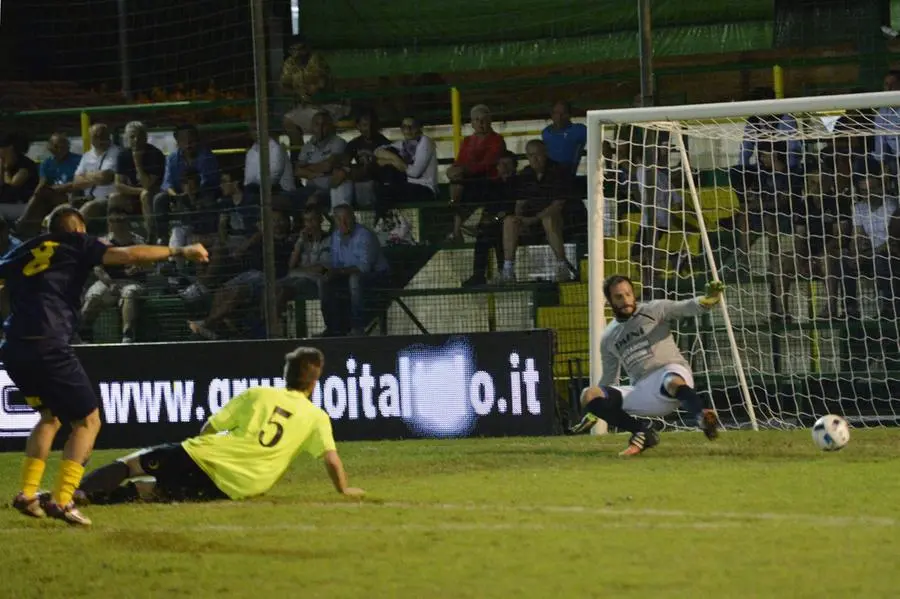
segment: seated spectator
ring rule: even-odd
[[[90,127],[91,141],[91,148],[83,155],[75,174],[75,179],[72,185],[72,190],[76,192],[83,192],[83,197],[73,199],[74,203],[81,205],[81,211],[90,227],[91,222],[102,222],[101,219],[105,219],[109,195],[115,192],[115,171],[121,149],[111,142],[110,134],[108,126],[98,122]]]
[[[678,264],[673,264],[673,258],[679,254],[683,248],[679,248],[678,252],[672,252],[661,244],[663,236],[673,231],[697,231],[695,227],[689,225],[683,220],[684,204],[682,193],[684,173],[680,165],[673,168],[670,163],[670,148],[668,138],[664,143],[643,148],[646,164],[641,164],[636,171],[636,179],[641,199],[641,224],[631,251],[631,259],[641,265],[642,287],[645,299],[657,299],[651,294],[665,291],[664,285],[655,284],[654,277],[657,271],[667,272]]]
[[[353,202],[356,207],[360,208],[371,207],[376,203],[376,187],[378,183],[378,164],[375,159],[375,153],[378,147],[387,146],[390,142],[381,132],[376,115],[371,111],[359,113],[356,122],[360,135],[350,141],[344,150],[342,167],[335,170],[332,185],[339,184],[346,180],[353,183]]]
[[[731,183],[741,205],[740,213],[735,216],[735,224],[739,235],[739,249],[745,253],[749,252],[749,233],[747,229],[748,221],[746,215],[745,190],[754,185],[759,178],[763,167],[756,161],[758,140],[767,134],[779,132],[783,134],[795,133],[798,129],[796,118],[788,114],[749,117],[745,126],[745,134],[741,149],[740,162],[729,170]],[[779,158],[784,173],[801,173],[803,148],[800,138],[794,138],[787,142],[781,142],[785,147]],[[767,100],[776,98],[772,88],[758,88],[752,91],[749,100]]]
[[[39,175],[38,166],[27,155],[29,144],[28,140],[22,135],[13,133],[0,137],[0,169],[2,173],[0,180],[0,217],[7,219],[17,219],[23,215],[26,204],[35,192],[39,182]]]
[[[331,237],[325,235],[321,227],[322,219],[321,215],[316,209],[310,208],[304,211],[302,229],[290,257],[287,276],[278,281],[276,304],[279,317],[283,315],[289,301],[301,300],[324,297],[321,291],[324,280],[325,269],[331,264]],[[280,325],[277,330],[283,330]]]
[[[141,213],[147,232],[153,229],[153,198],[158,194],[165,172],[165,155],[156,147],[148,143],[148,134],[145,125],[138,121],[131,121],[124,127],[124,150],[119,154],[116,167],[115,184],[116,193],[109,195],[109,207],[116,207],[130,213],[136,212]]]
[[[303,37],[298,35],[293,38],[282,66],[281,77],[281,85],[286,95],[293,96],[295,103],[294,108],[284,115],[283,125],[290,138],[292,146],[302,146],[304,133],[314,131],[313,118],[321,112],[327,112],[332,120],[337,120],[349,113],[347,106],[337,103],[326,104],[320,101],[321,95],[333,93],[333,82],[329,65],[321,53],[312,51]]]
[[[332,117],[329,112],[320,112],[312,119],[312,139],[301,148],[295,168],[295,175],[306,180],[306,188],[302,190],[307,206],[315,205],[324,213],[328,213],[336,206],[349,203],[352,198],[353,187],[351,182],[334,178],[335,171],[342,163],[346,142],[337,135]]]
[[[519,175],[514,213],[503,220],[504,263],[500,276],[500,282],[507,283],[515,282],[515,256],[519,244],[539,243],[546,239],[557,259],[556,281],[569,281],[576,269],[566,260],[564,244],[564,230],[587,227],[587,216],[583,203],[572,194],[572,177],[567,169],[549,160],[544,143],[536,139],[528,142],[526,152],[529,164]]]
[[[325,270],[321,296],[323,315],[326,328],[321,336],[343,336],[349,331],[351,335],[363,335],[366,322],[366,307],[373,287],[387,283],[389,267],[375,233],[366,227],[357,223],[353,209],[348,205],[339,205],[334,211],[336,229],[332,232],[330,242],[330,264]]]
[[[845,294],[845,317],[859,319],[860,315],[858,292],[859,276],[874,277],[875,286],[879,299],[881,316],[894,321],[900,314],[896,301],[900,298],[900,278],[896,277],[900,270],[900,204],[896,197],[886,195],[884,189],[884,177],[879,162],[870,159],[866,173],[855,176],[855,183],[858,194],[853,207],[853,242],[844,250],[840,263],[840,276],[843,282]]]
[[[491,200],[485,207],[475,233],[475,245],[473,255],[473,275],[462,283],[462,287],[472,287],[486,284],[489,253],[493,247],[497,263],[497,273],[501,272],[504,263],[503,242],[503,224],[506,216],[513,214],[516,202],[517,180],[517,156],[512,152],[505,150],[497,164],[498,177],[492,184]]]
[[[435,200],[438,192],[438,160],[435,142],[429,137],[423,134],[421,123],[413,117],[405,117],[401,124],[401,130],[405,139],[375,150],[375,155],[379,166],[388,167],[405,175],[405,179],[398,181],[389,181],[380,188],[380,202],[385,207],[393,207],[407,203],[427,202]]]
[[[874,141],[873,150],[873,156],[883,163],[887,172],[895,177],[900,174],[900,136],[900,111],[895,107],[883,107],[878,110],[872,122],[874,131],[878,134]],[[900,70],[889,70],[883,80],[883,91],[900,91]]]
[[[502,152],[506,149],[503,137],[491,129],[491,113],[486,105],[477,105],[471,109],[470,117],[474,133],[463,140],[459,153],[453,165],[447,169],[446,174],[450,182],[450,199],[451,207],[455,208],[454,223],[451,239],[462,242],[462,225],[464,217],[461,205],[480,206],[486,202],[490,187],[489,181],[497,176],[496,166]]]
[[[64,133],[55,133],[50,136],[47,146],[50,156],[40,163],[39,181],[32,198],[30,198],[23,214],[16,225],[17,231],[26,237],[39,235],[42,219],[55,207],[69,201],[69,192],[71,192],[76,170],[81,160],[81,155],[70,153],[70,141]]]
[[[582,154],[587,142],[587,129],[585,125],[572,123],[571,118],[571,106],[569,102],[560,100],[556,102],[552,108],[551,117],[552,123],[542,130],[542,139],[547,149],[548,158],[553,161],[569,169],[570,173],[574,176],[580,163]]]
[[[273,137],[269,136],[269,150],[270,180],[275,192],[290,192],[296,190],[296,184],[288,151]],[[251,122],[249,128],[250,135],[254,143],[245,154],[244,179],[243,183],[245,192],[258,195],[261,182],[260,163],[260,146],[258,130],[255,122]]]
[[[194,125],[187,124],[176,127],[174,134],[177,146],[177,150],[167,156],[164,176],[161,193],[157,194],[153,201],[153,211],[156,218],[151,236],[157,238],[161,244],[169,235],[169,214],[172,204],[170,198],[184,194],[182,186],[184,171],[191,167],[200,174],[200,186],[199,193],[208,199],[215,200],[220,182],[220,174],[218,164],[214,154],[207,148],[199,144],[199,132]]]
[[[228,238],[238,238],[242,240],[251,236],[258,230],[257,225],[260,219],[260,205],[255,197],[248,197],[241,188],[240,177],[234,173],[226,172],[221,175],[220,195],[217,202],[217,209],[219,216],[219,233],[224,235]]]
[[[870,157],[880,160],[874,150],[879,142],[874,135],[859,135],[864,131],[874,131],[873,122],[875,115],[873,110],[852,110],[839,117],[833,127],[834,136],[826,141],[819,154],[819,167],[823,180],[823,193],[849,197],[853,192],[852,186],[853,172],[863,172]]]
[[[259,307],[263,302],[265,280],[263,259],[262,234],[259,230],[237,251],[237,256],[246,258],[250,269],[230,279],[213,294],[212,305],[206,319],[188,322],[188,326],[193,333],[207,339],[216,339],[224,330],[239,331],[242,323],[239,318],[243,309],[244,323],[248,314],[259,315]],[[273,211],[273,226],[275,250],[275,279],[280,280],[288,274],[289,259],[293,252],[294,244],[290,236],[291,226],[290,216],[284,211]]]
[[[83,304],[81,325],[83,329],[82,338],[89,341],[92,337],[92,325],[103,310],[118,306],[121,312],[122,343],[133,343],[135,339],[135,330],[138,313],[138,301],[144,290],[146,282],[146,272],[141,266],[97,266],[94,270],[97,279],[86,291]],[[111,246],[122,247],[143,244],[144,240],[132,232],[128,220],[128,212],[112,206],[108,212],[108,234],[101,239]]]

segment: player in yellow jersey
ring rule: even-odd
[[[322,369],[325,358],[317,348],[300,347],[285,356],[285,389],[262,387],[252,388],[234,398],[206,422],[198,435],[178,444],[163,445],[139,451],[93,471],[84,478],[76,499],[99,504],[119,503],[136,500],[171,501],[237,500],[264,494],[276,484],[298,454],[305,453],[324,460],[327,471],[337,491],[347,496],[360,497],[365,494],[361,489],[350,487],[333,438],[330,417],[309,400]],[[128,480],[148,476],[154,478],[152,482]]]

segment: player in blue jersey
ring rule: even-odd
[[[0,258],[0,276],[10,303],[10,314],[4,324],[5,339],[0,347],[0,356],[11,379],[41,417],[28,438],[23,466],[21,492],[13,499],[13,506],[23,514],[34,517],[50,516],[74,525],[90,526],[90,521],[74,505],[72,497],[80,482],[100,427],[97,397],[92,384],[71,347],[79,316],[82,292],[93,267],[138,264],[163,261],[175,256],[202,262],[209,260],[206,249],[200,244],[179,248],[143,245],[111,247],[86,233],[85,221],[77,210],[70,206],[59,206],[49,217],[49,233],[32,239]],[[58,478],[49,501],[42,506],[38,496],[38,490],[52,443],[63,421],[69,423],[72,430],[64,446]]]

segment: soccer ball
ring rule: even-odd
[[[829,414],[818,419],[813,426],[812,431],[812,437],[814,442],[819,449],[826,451],[836,451],[841,449],[846,446],[850,438],[850,432],[848,423],[845,419],[837,415]]]

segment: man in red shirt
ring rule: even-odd
[[[491,113],[486,105],[477,105],[471,109],[470,116],[474,133],[464,139],[454,164],[447,169],[447,176],[450,182],[451,206],[456,208],[452,238],[457,241],[462,241],[462,230],[463,215],[461,204],[474,205],[482,205],[490,201],[490,189],[489,181],[497,176],[497,164],[503,151],[506,149],[503,137],[491,128]]]

